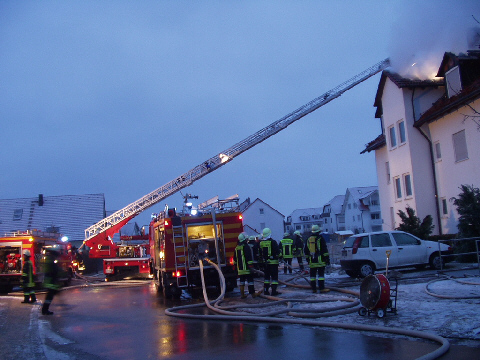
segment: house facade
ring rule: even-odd
[[[306,234],[310,233],[313,225],[318,225],[323,229],[323,222],[322,218],[323,208],[319,207],[320,208],[311,208],[297,209],[292,212],[287,218],[285,226],[285,231],[292,233],[299,230],[302,234]]]
[[[378,231],[382,230],[382,221],[378,188],[378,186],[372,186],[370,187],[358,187],[348,188],[345,195],[342,210],[342,214],[344,218],[344,229],[336,229],[339,230],[349,230],[355,233]]]
[[[377,138],[368,144],[362,152],[375,151],[381,211],[384,217],[383,230],[390,230],[398,227],[400,220],[397,211],[412,207],[421,220],[428,215],[433,216],[434,234],[457,233],[458,214],[450,199],[458,196],[462,184],[472,185],[478,187],[480,183],[480,134],[479,130],[480,92],[480,51],[477,50],[458,55],[445,53],[435,80],[408,79],[386,70],[382,74],[375,99],[376,117],[380,119],[382,132]]]
[[[262,234],[263,229],[267,227],[272,231],[272,238],[278,241],[283,238],[284,230],[284,220],[285,216],[268,204],[258,198],[252,202],[249,197],[246,200],[239,205],[240,211],[243,217],[244,230],[249,236]]]
[[[1,235],[15,231],[36,230],[47,232],[51,232],[60,233],[68,237],[69,241],[81,244],[85,238],[85,229],[106,217],[104,194],[71,195],[51,196],[44,196],[41,193],[38,197],[26,198],[4,199],[0,199],[0,233]]]
[[[345,230],[345,217],[343,213],[343,206],[345,195],[337,195],[326,204],[324,205],[323,210],[322,216],[323,224],[323,231],[327,233],[332,234],[340,230]]]

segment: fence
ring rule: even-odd
[[[459,258],[464,257],[471,255],[475,255],[477,266],[480,272],[480,250],[479,252],[480,244],[480,237],[475,237],[473,238],[450,239],[448,240],[438,240],[438,246],[440,255],[441,253],[440,248],[442,243],[453,247],[454,251],[453,257],[454,255],[455,260],[459,260]],[[468,251],[469,247],[469,242],[473,242],[475,245],[475,251]],[[450,257],[453,255],[446,255],[442,254],[441,257]],[[442,260],[440,271],[444,270],[443,269],[443,262]],[[460,250],[462,252],[455,252],[456,249]],[[463,250],[466,249],[466,251]]]

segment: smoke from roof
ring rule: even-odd
[[[398,5],[397,20],[392,26],[391,31],[390,57],[392,65],[392,70],[405,77],[416,79],[434,78],[445,52],[464,53],[474,45],[476,36],[480,37],[480,24],[476,21],[480,19],[480,4],[479,0],[443,1],[418,1],[415,5],[415,11],[412,11],[412,2],[402,2]]]

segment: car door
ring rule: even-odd
[[[406,265],[417,264],[422,264],[427,262],[426,255],[426,250],[422,243],[419,239],[408,233],[402,232],[393,232],[392,235],[397,246],[398,252],[398,262],[400,266]]]
[[[387,258],[387,251],[391,251],[389,258],[389,266],[393,267],[398,265],[398,251],[391,238],[389,233],[374,233],[370,234],[371,250],[371,258],[375,263],[377,268],[386,268]]]

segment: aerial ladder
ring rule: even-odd
[[[342,94],[390,66],[389,58],[379,62],[353,77],[321,95],[287,115],[265,127],[224,151],[212,157],[180,176],[98,222],[85,230],[85,239],[82,245],[87,245],[91,249],[89,257],[102,257],[101,252],[102,245],[113,245],[113,235],[118,232],[121,228],[133,218],[148,208],[172,195],[229,162],[237,156],[281,131],[296,121],[342,95]]]

